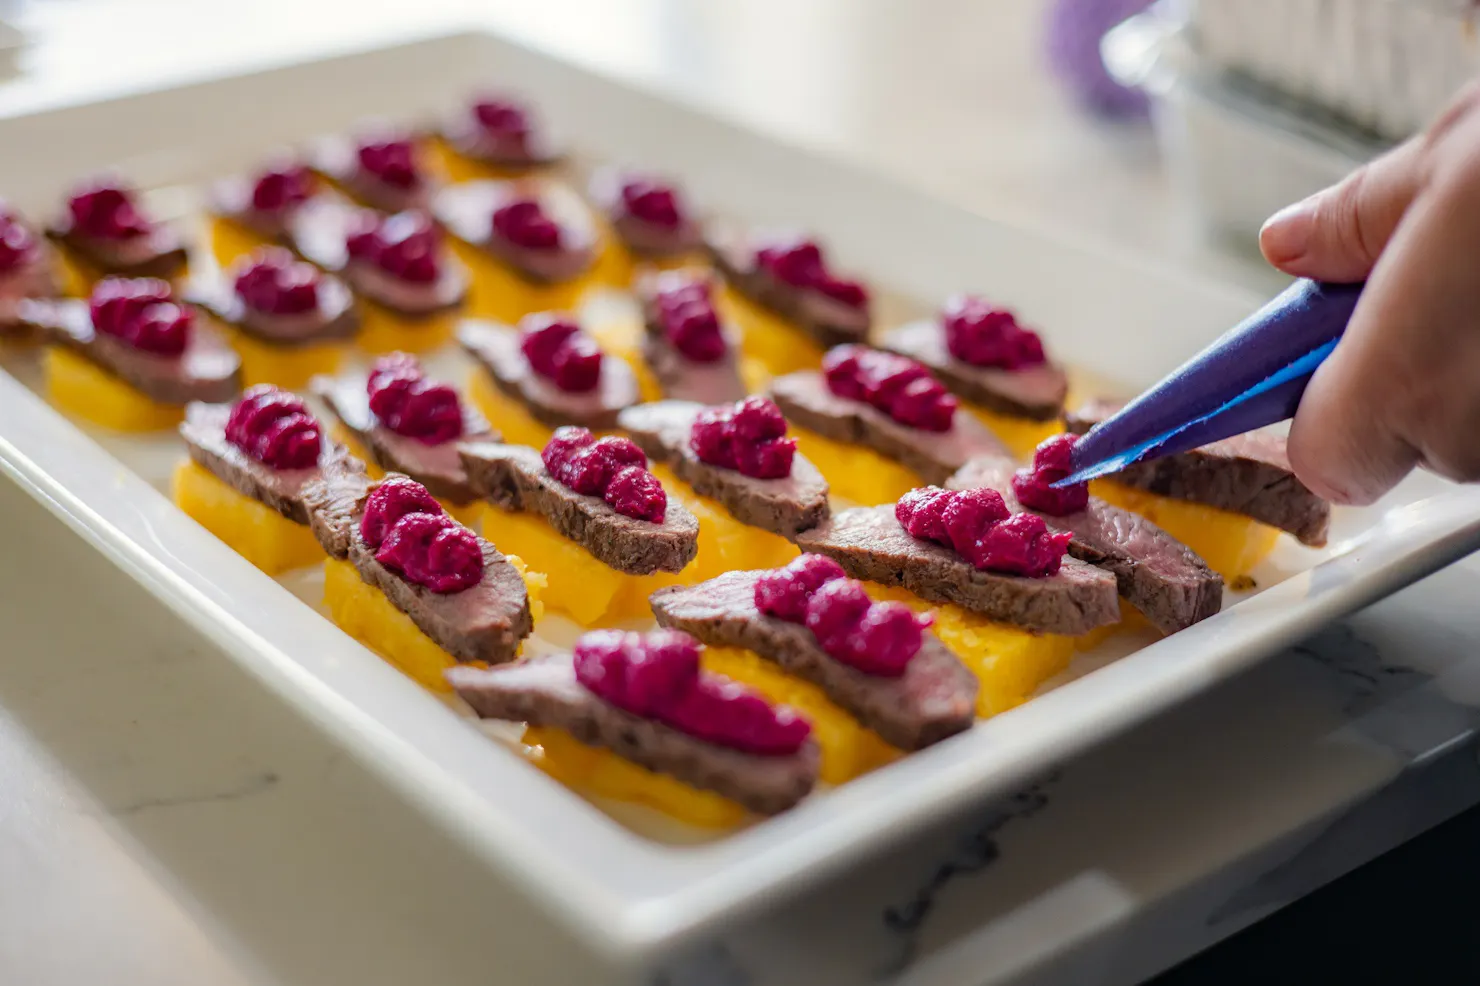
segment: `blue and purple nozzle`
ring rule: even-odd
[[[1293,417],[1312,374],[1335,347],[1347,327],[1363,288],[1363,284],[1337,285],[1300,280],[1124,408],[1089,431],[1074,445],[1074,473],[1053,485],[1063,486],[1109,475],[1135,463],[1183,452]]]

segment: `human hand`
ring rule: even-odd
[[[1456,481],[1480,481],[1480,83],[1463,91],[1430,129],[1352,174],[1340,183],[1277,213],[1261,230],[1260,244],[1267,261],[1288,274],[1333,282],[1368,281],[1342,342],[1312,377],[1291,428],[1288,450],[1295,473],[1312,491],[1337,503],[1366,504],[1380,497],[1418,464]]]

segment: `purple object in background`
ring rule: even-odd
[[[1151,0],[1052,0],[1047,22],[1047,54],[1053,69],[1071,89],[1079,102],[1098,114],[1120,117],[1138,117],[1147,114],[1147,99],[1141,91],[1124,87],[1111,78],[1104,65],[1100,50],[1101,40],[1110,29],[1150,6]]]
[[[1074,473],[1054,486],[1067,485],[1115,472],[1133,463],[1182,452],[1293,417],[1312,374],[1335,347],[1348,325],[1364,284],[1336,285],[1300,280],[1109,419],[1098,424],[1076,443],[1073,456]]]

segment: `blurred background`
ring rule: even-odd
[[[382,38],[426,33],[473,21],[591,66],[662,88],[779,136],[860,161],[981,212],[1265,290],[1276,283],[1253,254],[1253,235],[1267,212],[1314,189],[1419,126],[1473,68],[1475,44],[1467,3],[1438,0],[1167,0],[1149,7],[1145,0],[473,0],[373,4],[347,0],[0,0],[0,15],[23,33],[29,47],[7,61],[21,76],[0,90],[0,109],[159,84],[228,64],[259,64]],[[1118,88],[1101,63],[1102,36],[1113,24],[1139,13],[1105,45],[1115,75],[1145,85],[1150,100]]]

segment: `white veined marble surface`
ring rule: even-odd
[[[1435,576],[1188,707],[1145,727],[957,826],[810,896],[780,917],[742,927],[676,961],[658,981],[687,986],[900,982],[918,986],[1129,983],[1151,974],[1480,798],[1472,746],[1480,617],[1472,606],[1478,570],[1467,563]],[[1197,245],[1156,162],[1149,134],[1084,121],[1040,73],[1035,46],[1041,5],[1027,0],[730,0],[425,1],[383,9],[367,3],[208,3],[186,0],[44,0],[21,6],[17,19],[36,39],[21,80],[0,87],[1,110],[181,79],[220,63],[272,61],[392,34],[403,24],[427,31],[477,15],[527,40],[621,74],[666,86],[788,138],[856,158],[993,215],[1261,285],[1265,277]],[[162,770],[181,726],[231,735],[233,715],[199,708],[188,724],[160,722],[109,702],[109,674],[147,674],[182,695],[204,671],[179,627],[131,620],[138,601],[93,570],[97,562],[38,507],[7,486],[0,491],[0,883],[0,981],[37,986],[91,982],[143,986],[438,981],[437,935],[451,935],[435,859],[407,859],[393,885],[285,890],[269,871],[224,888],[208,879],[236,850],[193,839],[215,813],[261,814],[262,850],[271,848],[274,788],[281,780],[248,752],[187,776]],[[314,847],[328,856],[393,844],[396,819],[373,819],[347,830],[343,846]],[[85,662],[89,687],[58,689],[51,662]],[[90,742],[79,720],[130,740],[110,746]],[[322,781],[352,802],[355,780],[327,770]],[[359,955],[336,945],[356,933],[382,946]]]

